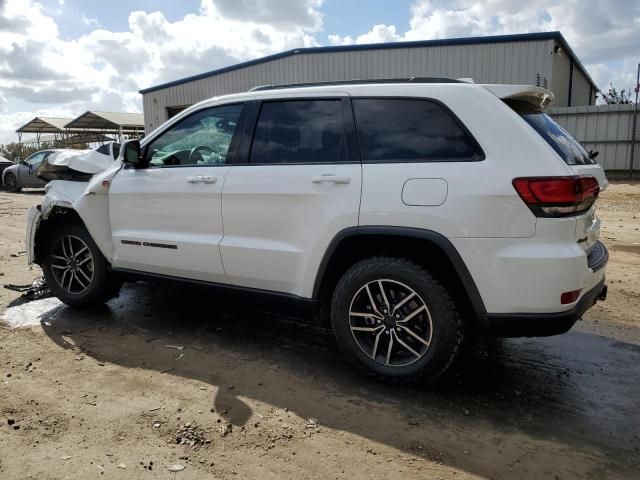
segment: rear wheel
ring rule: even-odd
[[[435,380],[451,365],[459,353],[464,337],[463,321],[448,291],[424,268],[407,259],[379,257],[364,260],[355,264],[343,275],[335,289],[332,301],[332,324],[339,347],[350,362],[358,369],[368,374],[388,381]]]
[[[82,225],[74,224],[60,224],[53,229],[47,237],[42,265],[43,271],[48,285],[56,296],[65,303],[72,306],[89,307],[100,305],[118,294],[121,284],[119,280],[113,277],[105,260],[92,238]]]
[[[6,188],[9,192],[18,192],[22,189],[21,188],[14,174],[8,172],[5,176],[4,180],[4,184]]]

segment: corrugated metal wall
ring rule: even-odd
[[[630,167],[630,162],[633,114],[633,105],[606,105],[602,106],[553,108],[549,113],[589,150],[592,149],[600,152],[597,160],[607,171],[628,171]],[[634,172],[640,171],[640,145],[636,137]]]
[[[214,96],[244,91],[258,85],[370,78],[387,78],[417,76],[448,77],[452,78],[473,77],[477,83],[506,83],[544,85],[545,79],[550,88],[554,40],[541,40],[486,44],[438,46],[300,54],[259,64],[143,94],[143,103],[146,128],[147,133],[156,128],[167,119],[166,107],[189,105]],[[557,73],[555,82],[562,82]],[[563,84],[568,85],[568,75]]]

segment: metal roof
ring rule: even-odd
[[[21,143],[25,145],[40,144],[51,142],[61,142],[66,145],[70,145],[82,143],[90,143],[107,142],[116,141],[112,138],[99,132],[91,131],[79,133],[74,133],[67,137],[61,138],[55,135],[43,135],[39,137],[33,137],[21,140]]]
[[[337,46],[298,48],[237,64],[210,71],[143,89],[138,92],[144,94],[174,86],[179,85],[260,64],[300,54],[308,54],[355,51],[366,51],[405,48],[446,46],[517,42],[547,40],[555,40],[563,48],[592,85],[597,89],[599,89],[563,36],[559,31],[548,32],[487,36],[469,37],[433,40],[398,42]]]
[[[65,131],[65,125],[72,120],[71,118],[53,117],[36,117],[16,130],[16,132],[23,133],[61,133]]]
[[[103,112],[92,111],[88,111],[65,124],[65,128],[70,129],[115,130],[121,127],[126,131],[133,130],[144,129],[144,123],[143,114],[139,113]]]

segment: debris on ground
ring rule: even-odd
[[[222,426],[221,424],[220,430],[221,436],[224,437],[229,434],[232,433],[233,429],[233,427],[231,423],[229,422],[225,422]]]
[[[166,348],[169,348],[178,350],[182,350],[186,347],[179,345],[165,345]]]
[[[210,443],[202,429],[195,424],[187,423],[180,426],[177,431],[175,437],[175,443],[182,445],[186,445],[195,448]]]
[[[122,463],[121,463],[117,465],[117,468],[124,469],[128,468],[127,467],[126,464]]]
[[[185,469],[185,466],[184,466],[180,464],[174,464],[172,465],[168,465],[167,468],[170,472],[179,472]]]
[[[8,284],[4,285],[4,288],[24,294],[27,299],[32,300],[43,298],[51,296],[51,292],[46,282],[45,278],[42,276],[37,278],[30,284],[24,285]]]

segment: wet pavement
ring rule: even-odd
[[[304,418],[318,418],[321,424],[426,456],[456,457],[457,466],[485,477],[497,475],[482,457],[502,452],[511,464],[539,465],[549,460],[536,454],[536,445],[559,444],[557,455],[572,455],[574,450],[601,459],[602,470],[591,475],[640,478],[640,346],[575,331],[557,337],[529,339],[479,340],[477,347],[466,352],[451,374],[434,386],[397,387],[375,383],[346,368],[329,331],[302,318],[269,306],[246,308],[246,301],[224,294],[140,283],[127,285],[119,298],[113,300],[103,309],[92,312],[69,308],[52,298],[12,305],[3,315],[3,320],[15,327],[40,324],[53,342],[70,349],[69,339],[98,361],[157,371],[175,370],[171,374],[218,384],[232,381],[237,387],[232,392],[220,390],[216,402],[216,411],[229,411],[229,421],[238,426],[247,422],[251,411],[242,400],[244,396],[296,411]],[[318,385],[317,402],[292,402],[294,385],[279,390],[260,390],[242,378],[252,378],[263,363],[265,382],[281,368],[312,379]],[[238,361],[225,371],[214,366],[168,363],[153,356],[154,344],[176,343],[213,355],[218,351],[233,355]],[[442,430],[442,436],[434,443],[419,432],[422,424]],[[140,335],[140,342],[118,346],[118,336]],[[459,438],[465,438],[473,453],[460,459]],[[372,405],[380,415],[386,415],[386,429],[376,425]],[[334,398],[348,398],[350,403],[337,414]],[[507,442],[518,437],[519,447],[513,452]],[[402,422],[402,429],[388,428],[396,422]],[[541,472],[548,473],[554,469],[551,461],[547,469]]]

